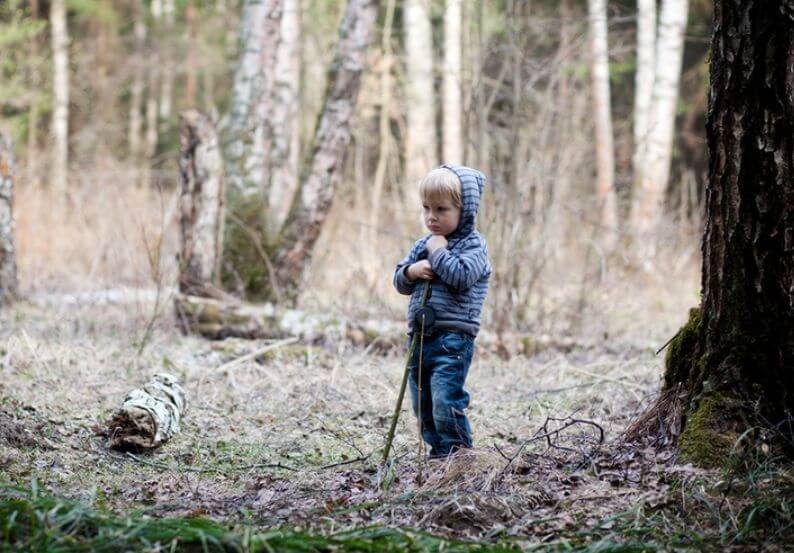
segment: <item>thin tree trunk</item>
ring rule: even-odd
[[[656,25],[656,0],[637,0],[637,54],[635,86],[634,119],[633,131],[634,141],[634,175],[635,189],[641,185],[643,173],[645,166],[651,102],[653,90],[655,67]]]
[[[392,33],[395,10],[395,0],[387,0],[386,12],[382,32],[382,49],[380,95],[379,132],[379,147],[378,160],[373,181],[371,207],[369,221],[369,243],[373,250],[370,255],[376,256],[374,249],[377,243],[377,235],[381,214],[381,203],[386,177],[386,173],[391,155],[393,138],[391,133],[392,75],[394,60],[392,44]]]
[[[271,139],[264,136],[272,123],[272,89],[282,12],[283,0],[246,0],[241,18],[240,29],[240,58],[235,73],[229,114],[224,126],[225,160],[227,193],[231,195],[262,196],[263,173],[266,156],[265,147]]]
[[[16,170],[13,143],[0,134],[0,305],[13,301],[18,295],[18,286],[16,265],[15,224],[13,211],[14,195],[15,171]]]
[[[684,33],[686,25],[688,8],[688,0],[663,0],[661,7],[655,58],[654,82],[642,175],[642,184],[635,210],[634,227],[641,234],[653,230],[664,215],[664,197],[669,178],[675,116],[682,62]]]
[[[39,167],[39,132],[40,108],[39,104],[40,100],[39,93],[33,93],[28,117],[27,138],[27,170],[28,178],[36,185],[40,183]],[[41,73],[38,67],[38,59],[41,51],[40,34],[30,38],[30,57],[34,62],[30,69],[30,88],[38,92],[41,88]],[[30,0],[31,19],[35,21],[39,19],[40,13],[39,0]]]
[[[611,245],[614,241],[617,219],[617,205],[614,187],[614,152],[611,111],[607,30],[607,0],[588,0],[591,71],[593,108],[595,123],[595,140],[597,171],[597,196],[600,212],[600,221],[606,245]]]
[[[53,100],[52,133],[54,141],[54,150],[51,178],[51,185],[58,191],[65,192],[68,187],[68,137],[69,101],[69,40],[67,28],[65,0],[52,0],[50,7],[50,18],[54,76],[53,81]]]
[[[134,2],[133,29],[134,35],[133,72],[133,81],[131,87],[130,110],[128,136],[129,152],[130,158],[136,166],[140,162],[143,124],[142,118],[144,83],[144,53],[147,30],[141,8],[138,3]]]
[[[167,126],[172,111],[174,76],[174,60],[170,58],[170,50],[166,52],[165,60],[162,64],[164,70],[161,75],[159,109],[159,117],[162,125]],[[174,23],[175,11],[174,0],[167,0],[164,4],[164,24],[166,36],[170,36],[174,31]],[[189,47],[189,56],[193,55],[194,48]]]
[[[195,4],[195,0],[188,0],[185,9],[187,32],[189,49],[186,61],[186,68],[187,76],[185,88],[185,97],[186,105],[190,107],[195,107],[198,87],[197,80],[197,44],[197,17]]]
[[[270,182],[263,183],[265,190],[269,190],[269,211],[268,216],[271,233],[276,233],[280,228],[287,214],[298,183],[298,174],[300,135],[299,101],[300,97],[300,0],[284,0],[284,5],[281,26],[281,40],[277,52],[274,87],[275,101],[272,119],[280,123],[273,126],[272,148],[268,159]]]
[[[180,216],[181,248],[179,271],[179,289],[182,294],[209,296],[208,290],[219,285],[222,237],[224,193],[223,170],[219,141],[213,124],[209,118],[198,110],[192,109],[181,115],[179,168],[181,176]]]
[[[281,236],[281,246],[275,258],[276,281],[287,299],[294,299],[299,291],[302,275],[310,261],[315,244],[332,203],[336,187],[340,179],[351,135],[350,124],[355,111],[368,47],[374,34],[378,10],[378,0],[348,0],[340,27],[339,39],[335,58],[329,71],[326,97],[316,128],[312,149],[313,154],[302,181]]]
[[[432,33],[429,0],[405,0],[403,7],[406,64],[405,85],[405,96],[407,116],[405,147],[406,175],[408,183],[417,182],[426,172],[438,164],[437,153]],[[409,184],[405,189],[412,190]]]
[[[668,414],[683,411],[683,430],[679,443],[683,458],[705,465],[722,465],[746,429],[768,428],[790,419],[794,396],[794,198],[794,156],[791,143],[794,136],[794,78],[789,67],[794,56],[794,10],[787,3],[774,10],[759,0],[716,0],[711,52],[709,109],[706,128],[709,157],[709,170],[706,197],[706,224],[702,245],[702,308],[691,310],[689,323],[680,330],[668,349],[664,399],[655,408]],[[788,454],[792,453],[790,424],[766,434],[767,438],[788,440]],[[656,431],[659,413],[650,412],[645,431]]]
[[[443,158],[445,163],[454,163],[458,164],[463,162],[463,139],[461,119],[462,113],[462,38],[461,30],[462,24],[462,0],[446,0],[446,7],[444,15],[444,59],[443,82]]]

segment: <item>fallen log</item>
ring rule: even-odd
[[[187,406],[187,395],[177,378],[164,372],[155,375],[143,388],[133,390],[127,395],[122,404],[109,421],[109,447],[113,449],[134,450],[142,450],[155,448],[163,444],[179,431],[181,418]]]

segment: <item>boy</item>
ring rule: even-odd
[[[395,288],[402,294],[411,295],[408,311],[409,334],[420,333],[422,328],[421,318],[417,316],[427,281],[431,287],[426,302],[423,344],[421,375],[421,399],[419,395],[419,339],[409,364],[409,379],[414,413],[419,417],[423,438],[430,448],[430,458],[443,458],[460,449],[472,447],[471,429],[464,411],[469,406],[469,395],[463,388],[473,354],[475,338],[479,330],[482,305],[486,295],[491,272],[485,240],[475,229],[475,222],[486,177],[480,172],[467,167],[445,165],[429,172],[420,183],[420,194],[423,204],[425,225],[431,234],[420,239],[414,244],[406,258],[397,265],[393,280]]]

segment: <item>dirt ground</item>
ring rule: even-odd
[[[218,367],[263,345],[259,342],[231,339],[215,343],[177,333],[167,304],[143,345],[153,305],[145,299],[136,301],[23,302],[2,313],[0,343],[0,466],[5,483],[28,487],[33,480],[50,492],[123,512],[135,511],[154,516],[206,516],[218,520],[326,532],[377,524],[421,529],[443,536],[481,540],[510,539],[521,545],[565,543],[577,537],[584,542],[612,532],[642,540],[640,529],[651,515],[680,500],[683,490],[699,489],[703,504],[726,505],[719,489],[720,474],[677,464],[673,452],[622,443],[619,438],[626,425],[653,401],[659,389],[662,361],[648,344],[662,345],[672,320],[641,342],[610,339],[508,359],[481,352],[476,355],[468,383],[473,399],[469,414],[475,435],[475,450],[446,461],[421,461],[414,417],[405,409],[399,423],[391,465],[381,466],[380,455],[402,372],[402,352],[376,354],[341,342],[332,346],[289,346],[223,372]],[[158,371],[172,372],[184,381],[190,403],[177,438],[152,453],[124,453],[108,450],[105,422],[127,393]],[[668,527],[721,537],[722,530],[705,528],[685,517]],[[727,499],[728,509],[741,510],[741,499]]]

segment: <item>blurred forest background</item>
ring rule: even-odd
[[[479,223],[489,242],[494,271],[484,327],[494,331],[613,332],[636,330],[638,315],[680,320],[687,306],[697,302],[700,218],[706,164],[704,138],[711,3],[707,0],[649,2],[560,0],[382,0],[366,61],[341,179],[306,277],[299,302],[352,313],[377,311],[401,318],[405,301],[391,290],[391,268],[423,231],[415,184],[425,171],[441,162],[462,163],[482,169],[490,179]],[[23,293],[61,292],[122,287],[175,286],[177,278],[180,112],[200,108],[217,126],[222,144],[232,140],[235,75],[244,59],[246,14],[256,2],[222,0],[7,0],[0,3],[0,124],[17,157],[15,205],[19,280]],[[274,80],[276,147],[281,158],[268,196],[274,220],[283,219],[308,163],[345,2],[326,0],[284,0]],[[227,290],[251,296],[244,278],[226,279]]]

